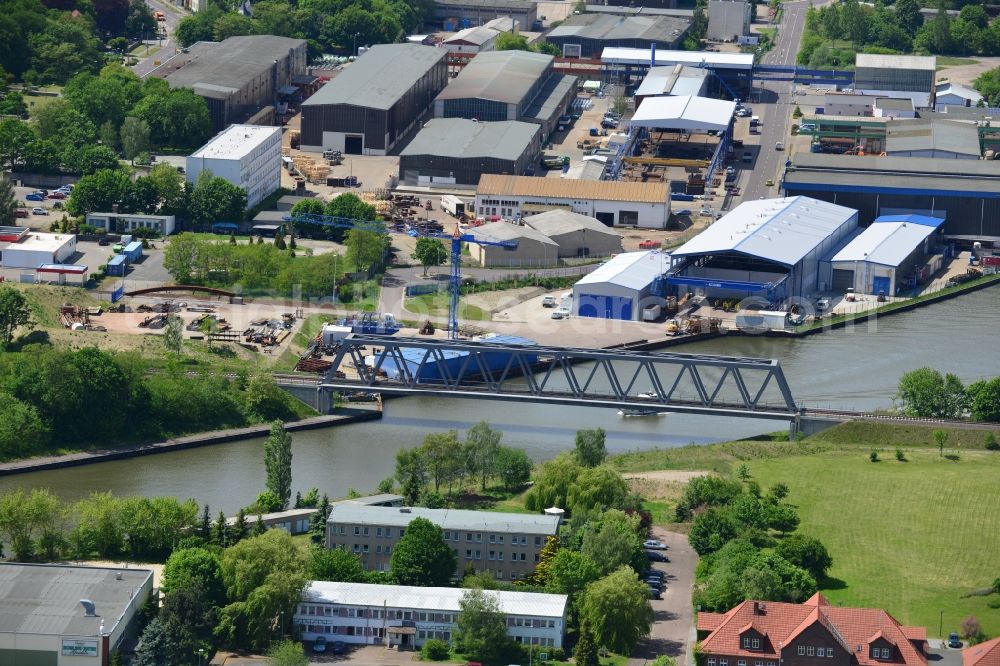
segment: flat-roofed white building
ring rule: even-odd
[[[354,644],[381,644],[403,648],[419,648],[428,639],[452,640],[460,610],[460,601],[467,590],[460,588],[424,587],[319,581],[313,581],[303,592],[293,620],[302,640],[313,641],[322,636],[328,640]],[[561,648],[565,629],[567,597],[563,595],[512,591],[484,590],[485,594],[495,598],[506,620],[508,635],[521,644]]]
[[[21,237],[18,241],[0,247],[0,265],[7,268],[26,268],[35,269],[44,264],[59,264],[63,263],[76,252],[76,236],[71,234],[31,233]]]
[[[71,666],[108,664],[125,640],[135,640],[137,627],[136,616],[152,592],[153,574],[147,569],[0,563],[0,665]]]
[[[154,215],[127,213],[92,212],[87,214],[85,223],[109,233],[130,233],[142,228],[151,229],[163,236],[171,235],[175,228],[175,215]]]
[[[202,171],[210,171],[215,176],[220,177],[247,191],[247,207],[252,208],[280,187],[281,155],[281,128],[247,125],[231,125],[186,159],[186,179],[194,184]]]

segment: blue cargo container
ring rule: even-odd
[[[121,254],[117,254],[107,264],[107,274],[114,276],[124,276],[128,265],[125,256]]]
[[[122,251],[122,255],[124,255],[129,264],[134,263],[142,256],[142,245],[140,241],[134,241],[125,246]]]
[[[464,365],[468,354],[456,351],[442,351],[448,374],[453,377]],[[508,353],[498,351],[485,354],[487,366],[491,372],[502,372],[511,358]],[[443,375],[438,362],[428,361],[421,370],[417,379],[422,382],[433,382],[441,380]],[[515,336],[495,336],[482,341],[488,343],[515,346],[528,346],[537,344],[532,340]],[[418,367],[426,352],[422,349],[411,349],[403,352],[403,358],[411,374],[417,373]],[[398,365],[394,359],[386,358],[382,367],[389,379],[399,379],[400,374]],[[538,354],[528,354],[527,359],[530,364],[537,363]],[[466,368],[467,373],[477,374],[477,368],[471,365]],[[517,376],[517,365],[512,367],[511,376]]]

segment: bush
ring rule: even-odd
[[[870,454],[869,457],[870,461],[874,463],[879,461],[879,455],[877,450],[873,449]]]
[[[1000,450],[1000,443],[998,443],[995,435],[991,432],[987,432],[984,439],[984,444],[986,449],[993,451]]]
[[[900,447],[896,447],[895,456],[897,461],[904,462],[907,460],[904,451]]]
[[[448,644],[439,639],[429,639],[424,644],[421,650],[422,659],[434,661],[442,661],[448,659],[450,655],[450,650]]]

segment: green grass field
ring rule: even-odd
[[[411,313],[422,316],[448,317],[449,295],[445,293],[438,294],[426,294],[406,299],[404,307]],[[488,321],[492,318],[490,313],[476,306],[460,301],[459,306],[459,319],[482,321]]]
[[[975,64],[979,62],[979,60],[969,58],[946,56],[937,56],[936,59],[937,69],[940,70],[949,67],[962,66]]]
[[[936,450],[907,450],[908,463],[895,460],[894,450],[883,450],[879,464],[870,462],[866,450],[828,451],[814,455],[753,460],[748,463],[755,479],[765,487],[780,481],[790,486],[790,501],[798,505],[802,525],[799,531],[821,538],[833,556],[832,580],[824,592],[833,603],[885,608],[903,623],[927,626],[930,637],[939,634],[939,611],[944,610],[944,632],[957,631],[964,616],[976,615],[989,636],[1000,634],[1000,609],[991,609],[986,604],[998,596],[964,596],[974,590],[988,587],[1000,573],[1000,454],[956,449],[957,461],[940,458]]]

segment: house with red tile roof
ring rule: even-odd
[[[1000,638],[996,638],[973,646],[968,647],[963,650],[963,666],[1000,666]]]
[[[802,604],[747,600],[725,613],[699,613],[697,623],[699,635],[704,637],[701,643],[702,666],[842,666],[926,666],[926,628],[903,626],[885,610],[831,606],[825,597],[818,593]]]

